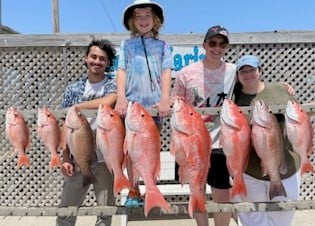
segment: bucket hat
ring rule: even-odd
[[[159,3],[153,2],[150,0],[135,0],[134,2],[125,8],[123,15],[123,23],[127,30],[130,30],[128,23],[128,21],[132,15],[135,8],[140,8],[151,7],[154,12],[160,19],[161,20],[161,24],[163,24],[164,20],[163,11],[163,9]]]

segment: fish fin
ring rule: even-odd
[[[163,212],[169,213],[171,212],[171,208],[167,202],[164,198],[160,191],[159,191],[157,187],[152,187],[152,188],[147,190],[145,194],[145,200],[144,213],[146,218],[151,209],[155,207],[159,207],[161,208]]]
[[[287,173],[288,169],[287,165],[286,160],[283,153],[282,154],[282,158],[279,171],[281,175],[282,174],[283,175]]]
[[[25,166],[29,167],[30,165],[30,161],[27,155],[26,154],[22,154],[18,156],[17,165],[19,168],[23,166]]]
[[[189,203],[188,211],[191,218],[193,218],[193,215],[196,210],[201,213],[207,212],[206,211],[205,204],[206,206],[205,196],[201,195],[199,196],[190,196]]]
[[[123,171],[126,167],[127,169],[128,159],[128,155],[124,154],[123,155],[122,165],[122,169]]]
[[[269,197],[271,201],[274,197],[278,196],[282,196],[287,197],[286,191],[283,185],[282,181],[270,181],[269,196]]]
[[[65,150],[67,145],[67,133],[69,129],[67,128],[66,123],[64,123],[61,129],[60,138],[60,142],[58,146],[63,150]]]
[[[115,175],[114,178],[114,195],[117,196],[120,191],[125,188],[129,189],[130,190],[134,190],[134,189],[130,182],[126,177],[124,174],[122,174],[118,176]]]
[[[231,189],[231,199],[232,199],[237,195],[242,195],[246,196],[247,195],[247,191],[246,188],[242,174],[238,174],[240,175],[235,175],[233,179],[233,185]]]
[[[52,169],[56,167],[60,167],[61,165],[61,160],[59,156],[57,155],[59,154],[52,154],[51,157],[50,164],[50,168]]]
[[[170,154],[174,156],[175,156],[176,150],[175,146],[174,141],[175,140],[171,139],[170,148]]]
[[[302,163],[300,171],[301,173],[301,175],[303,175],[308,172],[314,172],[314,170],[313,166],[310,162],[310,161],[307,160],[306,162]]]

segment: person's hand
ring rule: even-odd
[[[162,100],[156,104],[151,107],[153,108],[157,108],[158,110],[159,117],[165,117],[169,115],[170,111],[171,102],[168,98],[167,100]]]
[[[121,117],[125,117],[126,116],[128,101],[126,97],[118,97],[115,105],[115,108],[114,108]]]
[[[73,175],[74,168],[72,163],[70,162],[63,162],[61,168],[61,174],[62,172],[63,176],[68,177],[74,176]]]
[[[287,91],[290,95],[294,95],[295,91],[295,90],[290,84],[286,82],[282,82],[282,83],[287,89]]]

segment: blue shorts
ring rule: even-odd
[[[207,183],[212,187],[220,189],[227,189],[232,187],[230,183],[230,177],[226,164],[226,158],[224,154],[222,149],[212,149],[211,158],[211,164],[208,175],[207,179]]]

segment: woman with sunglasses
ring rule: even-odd
[[[233,90],[235,81],[236,67],[234,64],[225,62],[223,58],[228,48],[229,43],[228,32],[224,27],[217,25],[208,29],[203,42],[203,47],[205,51],[205,58],[202,60],[189,65],[183,68],[179,73],[176,79],[172,93],[173,97],[177,96],[181,97],[187,102],[197,107],[220,107],[224,99],[231,97]],[[212,139],[211,167],[209,170],[207,181],[211,188],[213,201],[221,203],[230,201],[230,187],[231,189],[229,174],[226,165],[226,159],[224,154],[219,145],[219,141],[220,125],[219,116],[208,115],[204,118]],[[214,221],[216,226],[228,226],[230,221],[231,213],[214,213]],[[209,225],[208,218],[208,213],[195,213],[195,218],[198,226],[205,226]]]

